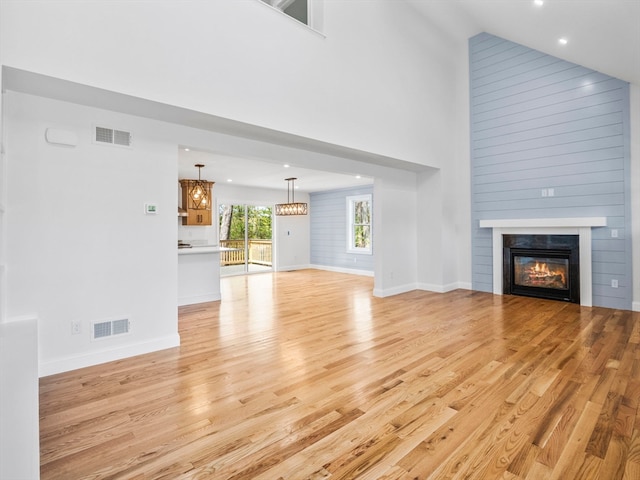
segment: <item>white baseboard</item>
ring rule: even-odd
[[[284,271],[293,271],[302,270],[306,269],[313,268],[311,265],[307,264],[305,265],[293,265],[279,266],[277,270],[275,270],[279,272]]]
[[[208,302],[217,301],[221,300],[221,293],[219,292],[214,294],[198,295],[178,298],[178,306],[183,306],[188,305]]]
[[[343,273],[364,276],[373,277],[374,273],[373,271],[354,269],[350,269],[346,268],[329,266],[319,265],[314,264],[307,267],[310,268],[328,271],[339,273]]]
[[[632,303],[632,311],[640,311],[640,302],[635,301],[633,302]]]
[[[46,362],[41,362],[39,366],[39,377],[42,377],[108,362],[157,351],[180,346],[180,338],[178,333],[143,342],[126,345],[118,345],[111,349],[92,352],[80,355],[76,355],[57,359]]]
[[[373,296],[380,297],[384,297],[408,292],[416,289],[440,293],[444,293],[459,289],[472,290],[472,282],[455,282],[445,285],[430,284],[426,283],[408,284],[387,289],[374,289]],[[334,272],[374,277],[374,272],[365,270],[351,269],[339,267],[312,264],[301,266],[289,266],[281,268],[279,271],[287,271],[304,269],[309,268]]]
[[[417,289],[417,284],[407,284],[403,285],[384,289],[380,289],[374,288],[373,295],[376,297],[384,298],[385,297],[396,295],[409,292]]]
[[[449,284],[443,285],[423,283],[419,283],[417,288],[421,290],[434,292],[439,293],[446,293],[455,290],[459,289],[472,290],[471,283],[467,282],[454,282]]]
[[[414,290],[421,290],[439,293],[446,293],[454,290],[461,289],[471,290],[471,284],[467,282],[456,282],[445,285],[441,285],[424,283],[408,284],[386,289],[374,289],[373,295],[377,297],[385,297],[408,292]]]

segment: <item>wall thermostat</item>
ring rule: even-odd
[[[150,215],[154,215],[158,213],[158,211],[157,204],[153,203],[146,203],[144,204],[145,214]]]

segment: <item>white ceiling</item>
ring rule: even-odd
[[[406,0],[417,10],[444,32],[448,32],[452,38],[462,42],[479,32],[486,32],[626,81],[640,85],[640,0],[543,0],[543,6],[537,6],[533,0]],[[563,36],[569,42],[565,45],[560,45],[557,40]]]
[[[640,0],[544,0],[543,6],[537,6],[533,0],[407,0],[425,19],[425,27],[430,28],[435,26],[452,40],[459,43],[467,42],[468,38],[481,32],[486,32],[623,80],[640,85]],[[193,165],[198,162],[206,165],[201,177],[218,182],[233,180],[232,184],[255,187],[287,189],[285,178],[297,177],[296,184],[299,191],[312,192],[372,183],[372,179],[322,172],[295,167],[285,168],[279,162],[270,163],[263,160],[237,158],[205,152],[180,150],[180,178],[196,178],[197,170]],[[569,42],[565,45],[557,43],[562,36]]]
[[[294,182],[297,191],[311,193],[331,189],[337,189],[369,184],[373,183],[373,179],[366,177],[357,178],[356,176],[307,169],[292,165],[285,167],[283,163],[237,157],[190,149],[186,152],[183,146],[179,149],[179,178],[198,178],[198,170],[194,165],[199,164],[205,165],[201,170],[201,179],[213,181],[217,184],[225,184],[283,190],[288,188],[287,178],[297,178]]]

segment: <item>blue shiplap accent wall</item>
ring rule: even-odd
[[[311,264],[339,268],[368,271],[373,272],[374,267],[373,255],[351,254],[346,252],[347,238],[347,220],[346,197],[356,195],[373,194],[373,185],[361,187],[320,192],[310,194],[310,229],[311,241],[310,252]],[[375,244],[373,250],[375,255]]]
[[[631,309],[632,301],[630,179],[629,85],[625,82],[491,35],[484,33],[469,39],[470,52],[472,255],[473,289],[492,292],[492,266],[491,229],[479,229],[479,221],[483,219],[581,217],[607,216],[607,227],[592,229],[593,305],[614,308]],[[542,197],[542,189],[554,189],[554,197]],[[619,288],[611,288],[611,279],[618,279]],[[611,229],[618,229],[618,238],[611,238]]]

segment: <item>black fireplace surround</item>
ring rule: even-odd
[[[516,235],[503,235],[503,293],[507,294],[529,296],[563,301],[580,304],[579,261],[579,235]],[[527,260],[530,264],[535,263],[535,269],[539,264],[548,263],[554,265],[567,274],[554,275],[547,273],[544,281],[523,282],[516,280],[522,276],[515,273]]]

